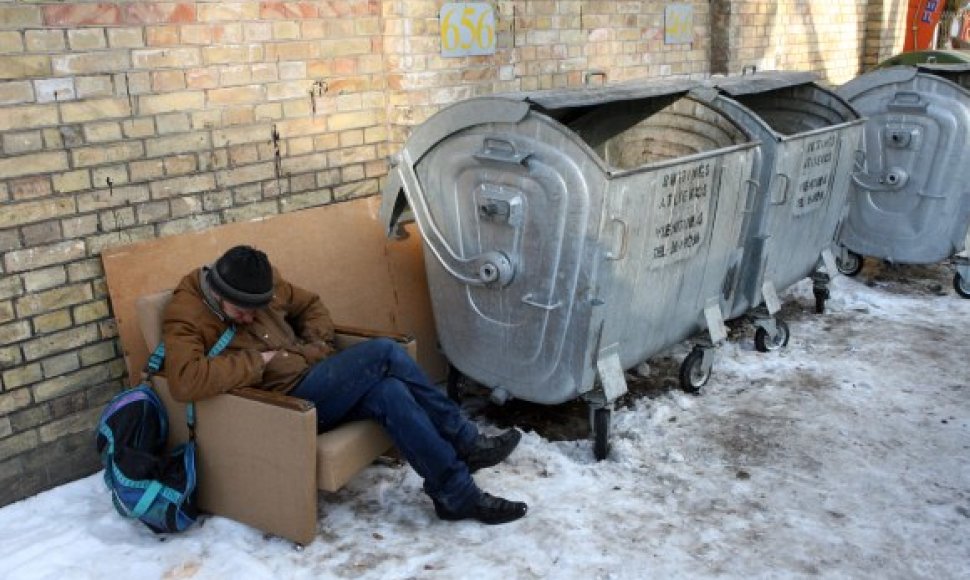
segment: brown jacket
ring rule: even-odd
[[[232,323],[213,300],[200,268],[186,275],[178,285],[164,313],[163,338],[166,349],[164,371],[175,399],[181,401],[193,401],[216,395],[238,387],[251,387],[284,392],[294,388],[313,364],[333,353],[334,326],[328,312],[317,295],[289,283],[274,269],[274,295],[269,305],[257,311],[254,322],[247,325],[237,325],[235,336],[222,353],[210,359],[206,355],[223,333]],[[264,364],[260,352],[279,351],[268,363]]]

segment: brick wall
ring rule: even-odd
[[[829,2],[818,0],[712,0],[712,13],[715,24],[712,31],[712,42],[717,48],[712,55],[712,71],[719,73],[740,73],[743,67],[753,65],[759,69],[808,70],[817,72],[832,83],[841,84],[858,75],[864,62],[871,63],[901,51],[906,5],[904,0],[852,0],[844,2]]]
[[[0,505],[95,470],[92,428],[102,405],[123,385],[123,371],[98,254],[106,247],[378,193],[378,178],[386,172],[386,104],[381,35],[381,5],[377,0],[296,2],[0,2],[0,382]]]
[[[461,99],[501,92],[581,86],[586,83],[618,82],[635,78],[681,75],[701,76],[708,73],[709,35],[708,2],[688,2],[694,9],[694,44],[664,45],[664,1],[499,0],[493,3],[497,14],[498,49],[493,57],[444,58],[440,57],[438,10],[443,2],[432,0],[384,1],[385,41],[388,76],[388,119],[391,143],[401,143],[411,126],[418,124],[445,105]]]
[[[694,43],[664,45],[663,13],[666,2],[598,0],[496,0],[498,51],[493,57],[440,58],[438,0],[185,1],[181,2],[4,0],[0,2],[0,505],[97,470],[91,430],[101,407],[126,381],[99,257],[103,248],[377,193],[390,155],[414,126],[451,101],[494,92],[570,86],[650,76],[706,75],[719,60],[733,71],[750,61],[852,76],[861,57],[863,1],[832,9],[825,1],[768,3],[694,1]],[[873,51],[893,45],[894,37],[881,33]]]

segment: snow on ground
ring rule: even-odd
[[[161,542],[146,529],[117,516],[97,474],[0,509],[0,576],[7,579],[70,578],[695,578],[699,577],[966,578],[970,575],[970,380],[966,331],[970,324],[970,302],[953,295],[946,268],[869,268],[857,280],[837,278],[826,315],[814,315],[810,282],[802,282],[787,293],[783,313],[793,332],[788,349],[764,355],[755,351],[750,328],[736,325],[702,397],[689,396],[670,386],[689,344],[680,344],[672,355],[651,361],[652,373],[614,416],[613,450],[608,461],[594,463],[589,440],[553,441],[530,429],[509,462],[475,476],[484,489],[529,502],[531,512],[520,522],[497,527],[438,521],[416,475],[408,467],[373,466],[340,493],[320,495],[319,536],[301,552],[289,543],[217,516],[190,532]]]

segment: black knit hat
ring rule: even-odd
[[[265,306],[271,301],[273,294],[273,276],[272,267],[265,253],[249,246],[241,245],[232,248],[225,252],[208,271],[208,281],[214,291],[233,304],[245,308],[257,308]]]

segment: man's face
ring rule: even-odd
[[[221,307],[223,311],[231,320],[237,324],[244,325],[250,324],[254,321],[256,313],[259,310],[255,308],[244,308],[236,305],[222,298],[221,303]]]

